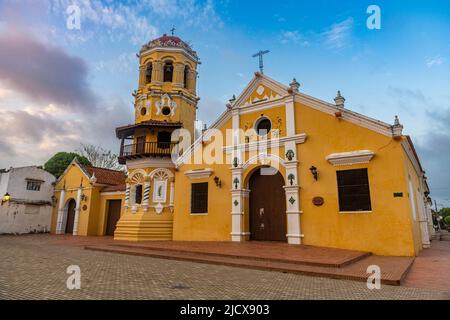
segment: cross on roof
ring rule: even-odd
[[[270,52],[269,50],[260,50],[260,51],[252,56],[253,57],[259,57],[259,68],[262,75],[263,73],[264,66],[263,61],[263,55],[264,55]]]
[[[172,29],[170,29],[171,33],[172,37],[173,36],[176,29],[173,25]]]

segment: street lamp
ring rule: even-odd
[[[1,205],[2,205],[6,202],[9,202],[11,198],[11,197],[8,192],[6,192],[1,201]]]

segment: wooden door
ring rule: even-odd
[[[108,200],[108,204],[107,223],[105,234],[113,237],[116,226],[117,223],[120,218],[121,206],[121,200]]]
[[[74,223],[75,217],[75,212],[76,204],[75,200],[71,199],[69,202],[67,212],[67,216],[65,232],[67,234],[73,234]]]
[[[278,172],[274,175],[262,175],[259,168],[251,177],[249,183],[250,191],[250,239],[261,241],[286,241],[287,225],[286,207],[284,185],[284,180],[282,175]]]
[[[145,153],[145,136],[141,136],[136,138],[136,154],[141,154]]]

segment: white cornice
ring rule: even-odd
[[[187,57],[191,59],[196,62],[198,62],[198,59],[190,54],[184,49],[183,48],[163,47],[155,47],[148,50],[141,52],[140,55],[143,56],[149,54],[150,54],[156,51],[160,52],[164,52],[173,53],[173,52],[177,53],[181,53],[185,55]]]
[[[342,112],[342,119],[371,130],[380,133],[389,137],[393,137],[392,126],[384,122],[377,120],[371,118],[360,114],[350,110],[346,109],[339,108],[334,105],[313,97],[306,95],[302,93],[297,93],[295,96],[295,101],[302,104],[333,116],[335,116],[335,113],[339,111]]]
[[[203,140],[208,140],[214,132],[211,132],[211,130],[207,130],[204,134],[203,132],[202,135],[191,145],[189,149],[184,152],[175,162],[175,166],[178,167],[182,165],[192,154],[196,152],[196,150],[200,147]],[[220,128],[225,125],[226,122],[231,119],[231,113],[228,109],[222,113],[219,117],[209,128]]]
[[[414,169],[419,177],[422,175],[422,170],[420,169],[421,167],[416,158],[412,149],[412,148],[407,140],[403,140],[401,143],[402,147],[411,163],[412,164]]]
[[[211,168],[207,168],[203,169],[198,169],[190,170],[183,173],[192,180],[199,179],[204,179],[209,177],[212,175],[213,171]]]
[[[302,134],[298,134],[291,136],[287,136],[279,138],[264,140],[241,144],[234,146],[228,146],[222,147],[227,154],[231,154],[234,150],[249,151],[258,150],[262,148],[277,148],[281,146],[284,146],[286,142],[292,141],[298,144],[304,143],[306,139],[307,135],[304,133],[300,133]]]
[[[326,158],[329,162],[335,166],[348,165],[367,163],[374,157],[375,153],[369,150],[360,150],[358,151],[346,152],[338,153],[334,153],[327,156]]]

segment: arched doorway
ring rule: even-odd
[[[250,221],[250,239],[261,241],[286,241],[287,225],[286,209],[285,192],[283,188],[284,184],[284,178],[278,170],[275,174],[268,175],[262,174],[260,168],[255,171],[249,179],[250,199],[249,217]]]
[[[67,208],[67,214],[65,232],[67,234],[73,234],[73,230],[74,226],[75,215],[76,201],[73,199],[72,199],[66,204]]]

